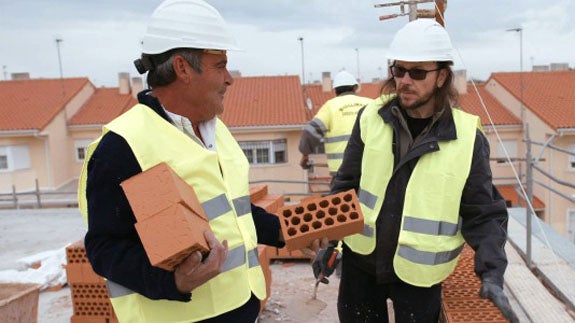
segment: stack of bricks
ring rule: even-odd
[[[66,266],[67,282],[70,287],[73,307],[73,315],[71,318],[71,323],[111,323],[118,322],[109,299],[104,279],[96,274],[93,270],[86,256],[83,241],[79,241],[66,248],[67,265]]]
[[[281,207],[278,213],[287,250],[292,251],[309,246],[314,240],[326,237],[330,240],[340,240],[349,235],[362,232],[364,225],[364,221],[357,196],[354,190],[347,191],[322,197],[314,197],[303,200],[300,204]]]
[[[491,301],[479,297],[479,291],[481,286],[481,282],[474,272],[474,252],[467,244],[463,250],[462,254],[454,271],[442,284],[442,314],[440,320],[443,323],[457,323],[480,322],[498,323],[508,322],[496,306]]]
[[[128,179],[121,183],[137,221],[135,225],[136,229],[152,265],[167,270],[172,271],[184,259],[197,250],[204,254],[209,253],[209,246],[204,237],[204,231],[210,230],[208,219],[192,187],[183,180],[165,163],[161,163]]]

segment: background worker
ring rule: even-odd
[[[299,149],[302,154],[300,165],[303,169],[307,169],[311,166],[309,163],[309,154],[314,154],[317,148],[323,143],[327,157],[327,162],[331,177],[334,176],[340,166],[344,151],[356,117],[359,109],[372,100],[372,99],[356,95],[359,86],[357,81],[352,74],[346,71],[341,71],[335,77],[332,86],[337,96],[329,100],[322,106],[312,120],[305,127],[299,145]]]
[[[258,260],[257,243],[283,247],[279,221],[277,217],[250,203],[248,179],[249,162],[227,128],[217,117],[223,110],[224,93],[234,81],[227,69],[227,50],[237,49],[236,43],[218,11],[202,0],[166,0],[159,5],[152,15],[143,42],[143,54],[135,63],[139,73],[148,72],[147,82],[151,89],[138,94],[139,103],[103,127],[102,136],[89,146],[79,185],[79,201],[81,210],[89,222],[85,241],[86,253],[95,272],[107,279],[108,292],[119,322],[255,322],[260,309],[260,301],[266,297],[266,282]],[[151,266],[134,226],[136,221],[132,210],[120,186],[121,182],[162,162],[166,163],[185,181],[192,186],[208,217],[211,233],[204,233],[211,251],[204,258],[198,251],[185,258],[173,272]]]
[[[456,108],[457,92],[453,84],[451,41],[445,29],[432,19],[418,19],[407,24],[395,36],[390,46],[391,78],[385,82],[381,91],[385,95],[369,104],[359,113],[340,167],[333,181],[331,195],[351,188],[357,191],[366,226],[363,232],[345,238],[343,245],[342,270],[338,300],[338,314],[341,322],[388,322],[386,299],[390,298],[393,302],[396,322],[438,322],[441,305],[441,282],[453,271],[465,242],[475,250],[475,271],[482,283],[480,295],[490,299],[513,323],[517,320],[503,292],[504,273],[507,265],[505,250],[508,218],[505,201],[493,184],[489,161],[489,147],[487,139],[479,128],[479,118]]]

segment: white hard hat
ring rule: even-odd
[[[335,76],[332,87],[334,89],[341,86],[353,86],[358,84],[358,83],[354,76],[350,73],[344,70],[340,72]]]
[[[449,61],[453,62],[453,47],[449,36],[446,30],[438,23],[433,19],[421,18],[410,22],[397,32],[390,46],[388,57],[391,60],[398,60],[411,62],[444,61]]]
[[[150,55],[160,54],[175,48],[188,48],[203,49],[226,50],[238,50],[239,48],[227,25],[222,17],[216,9],[202,0],[166,0],[161,3],[152,14],[145,34],[143,40],[143,53]]]

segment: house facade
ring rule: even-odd
[[[456,84],[461,94],[459,104],[462,109],[479,116],[490,145],[494,181],[510,206],[525,206],[527,137],[530,139],[533,162],[533,207],[537,216],[549,223],[561,234],[575,241],[575,190],[571,183],[575,183],[575,156],[568,153],[575,153],[575,91],[571,90],[575,84],[575,71],[544,71],[546,72],[493,73],[487,81],[477,84],[467,84],[465,74],[459,75]],[[126,73],[119,73],[119,88],[97,88],[86,78],[50,79],[26,79],[0,82],[0,195],[37,189],[44,191],[56,190],[76,182],[84,160],[86,146],[100,135],[102,126],[131,107],[136,103],[135,94],[144,87],[140,78],[132,78]],[[309,181],[329,178],[324,155],[320,153],[311,157],[318,166],[311,170],[303,170],[299,165],[300,155],[298,146],[303,127],[327,100],[334,97],[329,72],[324,74],[321,82],[302,86],[298,76],[236,77],[224,100],[225,112],[220,116],[242,148],[251,165],[250,176],[251,183],[265,183],[271,194],[281,194],[298,199],[315,192]],[[361,83],[359,95],[375,98],[380,94],[381,82]]]

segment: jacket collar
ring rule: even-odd
[[[138,92],[137,98],[139,103],[147,106],[158,114],[164,119],[170,123],[174,123],[169,116],[168,116],[159,100],[156,97],[152,96],[152,90],[148,89]]]
[[[452,112],[452,107],[445,107],[439,111],[435,113],[432,126],[429,135],[433,136],[439,141],[448,141],[457,139],[457,134]],[[396,107],[397,109],[401,109],[399,105],[399,99],[395,96],[393,99],[383,104],[383,106],[379,109],[378,113],[382,118],[384,122],[395,126],[399,125],[398,117],[403,117],[400,112],[397,115],[392,112],[392,107]]]

